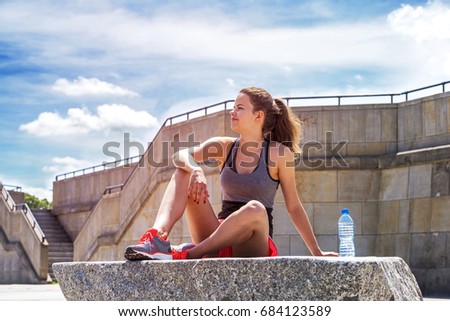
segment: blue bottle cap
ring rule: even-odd
[[[349,214],[349,212],[348,208],[343,208],[342,210],[342,214]]]

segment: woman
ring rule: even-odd
[[[319,256],[338,256],[333,252],[325,252],[320,249],[307,216],[296,191],[294,154],[299,152],[298,143],[300,139],[300,121],[280,99],[274,99],[265,89],[251,87],[242,89],[236,99],[234,108],[231,112],[231,129],[240,135],[238,139],[230,137],[214,137],[195,147],[183,150],[174,155],[174,162],[177,167],[165,192],[153,227],[144,234],[137,244],[127,247],[124,257],[130,260],[155,259],[192,259],[206,257],[251,257],[276,256],[278,252],[272,238],[272,209],[277,188],[281,186],[288,212],[293,223],[312,254]],[[220,166],[223,201],[222,209],[217,218],[210,204],[208,188],[203,170],[197,163],[214,158]],[[182,217],[186,213],[193,243],[174,247],[169,246],[168,236],[175,223]]]

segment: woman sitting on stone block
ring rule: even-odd
[[[276,256],[278,252],[272,238],[272,210],[277,189],[281,186],[287,210],[293,223],[312,254],[318,256],[338,256],[333,252],[325,252],[320,249],[306,213],[297,194],[295,176],[295,161],[294,154],[300,152],[298,144],[301,134],[300,121],[281,99],[274,99],[265,89],[250,87],[241,90],[236,99],[234,108],[231,112],[231,129],[239,134],[239,138],[225,137],[213,137],[198,146],[182,150],[174,155],[174,162],[177,167],[165,192],[153,226],[141,238],[136,245],[128,246],[125,252],[125,258],[129,260],[164,259],[194,259],[206,257],[253,257]],[[209,201],[209,193],[204,172],[198,163],[213,159],[220,165],[220,176],[222,192],[222,211],[216,216]],[[168,239],[171,229],[184,213],[186,213],[193,243],[171,247]]]

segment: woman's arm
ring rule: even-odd
[[[321,250],[313,231],[312,227],[306,212],[298,196],[296,186],[295,176],[294,157],[291,151],[283,146],[280,153],[277,158],[278,175],[282,189],[288,213],[294,225],[313,256],[338,256],[338,254],[334,252],[325,252]]]
[[[214,159],[221,165],[226,157],[229,143],[234,141],[234,138],[226,137],[214,137],[209,139],[197,146],[181,150],[173,155],[173,162],[176,167],[191,173],[191,176],[188,191],[188,197],[192,197],[193,200],[198,203],[202,201],[205,203],[209,197],[206,180],[203,170],[199,164],[204,161]]]

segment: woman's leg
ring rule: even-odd
[[[266,256],[268,253],[268,244],[269,226],[265,207],[260,202],[252,201],[245,205],[240,209],[232,214],[209,236],[192,249],[188,251],[188,258],[200,258],[208,254],[216,252],[222,248],[233,246],[233,255],[237,257],[253,257]]]
[[[198,204],[187,196],[190,177],[191,174],[181,169],[176,169],[171,179],[163,197],[153,227],[159,231],[162,237],[167,237],[175,224],[182,216],[186,211],[191,236],[194,243],[199,243],[212,234],[218,227],[219,223],[209,201],[205,203]]]

